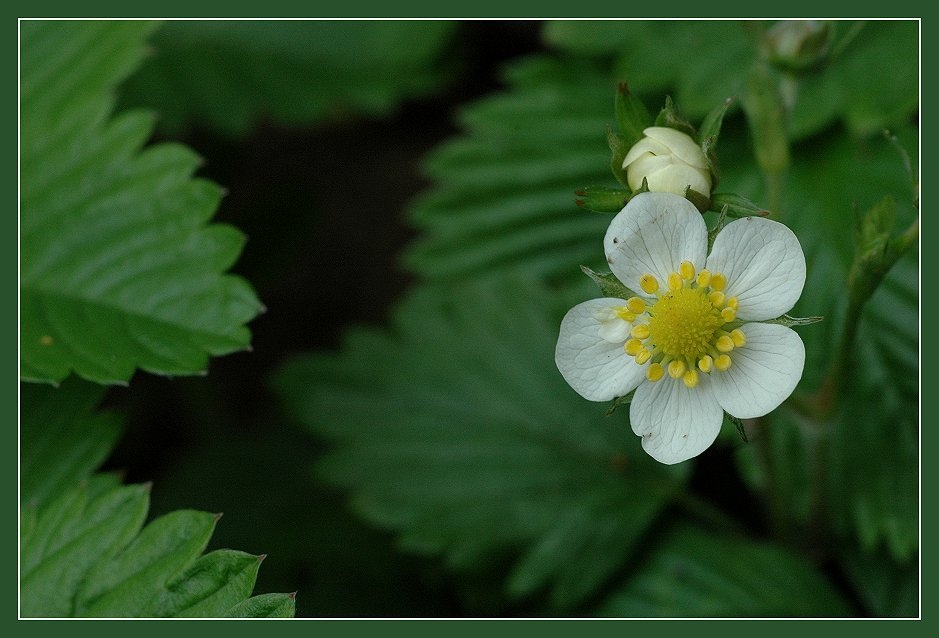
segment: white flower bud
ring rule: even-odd
[[[683,196],[689,186],[695,191],[709,197],[712,183],[710,170],[703,152],[690,136],[677,130],[666,127],[647,127],[643,132],[645,136],[631,148],[624,159],[623,168],[627,170],[627,181],[630,188],[634,191],[641,187],[643,179],[647,180],[649,190],[653,192],[667,192]]]

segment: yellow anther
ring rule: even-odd
[[[630,333],[632,337],[642,340],[648,338],[650,333],[649,325],[645,324],[635,324],[632,329]]]
[[[731,331],[730,336],[734,343],[735,347],[743,347],[746,343],[746,336],[742,330],[738,328]]]
[[[725,276],[721,273],[712,273],[709,285],[711,289],[717,291],[721,291],[725,288],[727,281]]]
[[[711,277],[711,273],[708,269],[703,269],[698,273],[696,281],[700,287],[706,287],[709,285]]]
[[[642,342],[638,339],[630,339],[625,342],[624,347],[625,352],[630,356],[635,356],[642,348]]]
[[[674,272],[669,274],[668,278],[667,283],[669,290],[674,291],[681,289],[683,286],[682,277],[678,273]]]
[[[736,311],[730,307],[726,307],[721,310],[721,317],[725,322],[729,322],[734,320],[736,316]]]
[[[646,304],[644,300],[638,297],[632,297],[626,301],[626,308],[632,313],[636,315],[640,314],[645,311]]]
[[[718,307],[722,306],[724,302],[724,293],[717,291],[713,291],[708,295],[709,300],[713,306]]]
[[[738,310],[739,304],[739,300],[735,297],[730,297],[726,299],[726,305],[729,307],[734,309],[735,311]]]
[[[705,373],[709,373],[713,367],[714,361],[710,355],[705,355],[699,360],[697,365],[699,370]]]
[[[645,363],[650,359],[652,355],[651,351],[643,349],[637,353],[636,358],[636,363],[641,365]]]
[[[651,294],[655,293],[659,288],[659,284],[654,275],[648,273],[641,276],[640,281],[640,286],[644,292]]]
[[[699,380],[697,370],[691,369],[686,371],[682,377],[684,384],[689,388],[693,388],[698,385]]]
[[[718,351],[725,353],[732,351],[735,348],[734,343],[731,337],[725,334],[719,337],[716,342],[715,345]]]
[[[628,322],[633,322],[636,318],[636,314],[632,313],[627,306],[621,306],[614,309],[615,314],[621,319]]]
[[[686,370],[685,362],[681,360],[672,360],[668,365],[668,372],[671,377],[676,379],[682,377]]]
[[[729,355],[725,354],[720,354],[714,361],[714,367],[718,370],[722,372],[728,370],[731,366],[731,359]]]
[[[662,365],[658,363],[651,363],[647,369],[646,373],[646,377],[650,382],[655,382],[661,379],[664,375],[664,369]]]
[[[679,274],[683,280],[689,281],[695,278],[695,268],[693,264],[689,261],[682,261],[679,267]]]

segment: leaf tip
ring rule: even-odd
[[[296,600],[298,592],[299,591],[295,591],[290,593],[289,592],[288,597],[292,600]]]
[[[267,557],[269,555],[265,554],[261,554],[256,557],[258,562],[258,563],[262,563]]]
[[[153,481],[147,481],[141,485],[142,490],[146,493],[148,493],[148,494],[152,492],[153,485]]]
[[[218,512],[213,515],[214,517],[214,522],[218,523],[217,522],[223,517],[223,512]]]

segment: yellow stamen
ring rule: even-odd
[[[725,353],[732,351],[735,348],[734,343],[731,337],[725,334],[719,337],[716,342],[715,345],[718,351]]]
[[[662,365],[658,363],[651,363],[646,372],[646,377],[650,382],[655,382],[661,379],[664,375],[664,369]]]
[[[735,311],[738,310],[739,304],[739,300],[735,297],[730,297],[726,299],[726,305],[729,307],[734,309]]]
[[[699,380],[697,370],[691,369],[684,373],[682,379],[685,385],[689,388],[693,388],[697,386]]]
[[[645,311],[646,304],[644,300],[638,297],[632,297],[626,301],[626,308],[632,313],[636,315],[640,314]]]
[[[636,314],[632,313],[627,306],[621,306],[614,309],[614,311],[617,316],[625,321],[630,322],[634,321],[636,318]]]
[[[651,358],[652,354],[649,350],[643,349],[637,353],[635,360],[637,364],[641,365],[647,362]]]
[[[655,293],[659,288],[659,284],[654,275],[648,273],[641,276],[640,281],[640,286],[644,292],[651,294]]]
[[[669,274],[668,278],[667,283],[669,290],[674,291],[681,289],[683,286],[682,277],[677,273],[674,272]]]
[[[635,356],[642,348],[642,342],[638,339],[631,339],[625,342],[624,347],[625,352],[630,356]]]
[[[685,373],[686,367],[684,362],[680,360],[672,360],[668,365],[668,372],[671,377],[676,379],[681,377]]]
[[[731,359],[729,355],[725,354],[720,354],[714,361],[714,367],[718,370],[722,372],[728,370],[731,366]]]
[[[696,281],[700,287],[706,287],[709,285],[711,277],[711,273],[708,269],[703,269],[698,273]]]
[[[713,306],[718,307],[722,306],[724,302],[724,294],[718,291],[714,291],[709,294],[709,300]]]
[[[695,267],[691,262],[687,261],[682,261],[679,267],[679,274],[683,280],[689,281],[695,278]]]
[[[735,347],[743,347],[746,343],[746,336],[742,330],[738,328],[731,331],[730,336],[734,343]]]
[[[736,311],[732,308],[726,307],[721,310],[721,316],[725,322],[729,322],[734,320],[736,316]]]
[[[701,371],[705,373],[709,373],[713,366],[714,361],[710,355],[704,355],[698,362],[698,367]]]
[[[725,288],[727,281],[725,276],[721,273],[712,273],[709,285],[712,290],[721,291]]]
[[[632,337],[642,340],[648,338],[650,331],[648,324],[636,324],[632,328],[630,333]]]

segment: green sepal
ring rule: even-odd
[[[611,273],[598,273],[586,266],[581,265],[581,270],[593,280],[598,286],[601,292],[605,297],[620,298],[625,300],[638,295],[630,289],[624,285]]]
[[[771,212],[754,203],[745,197],[732,193],[713,193],[711,196],[711,203],[710,210],[717,212],[721,212],[726,205],[728,217],[737,218],[752,216],[767,217]]]
[[[792,317],[787,314],[785,314],[777,318],[760,322],[761,323],[782,325],[788,327],[809,325],[820,322],[824,320],[824,316],[813,316],[801,318],[797,317]]]
[[[712,178],[712,188],[716,187],[719,182],[719,169],[715,150],[725,114],[735,101],[735,97],[729,97],[720,105],[711,110],[703,121],[697,135],[696,139],[702,150],[708,163]]]
[[[614,107],[616,120],[621,136],[630,148],[642,139],[644,129],[652,125],[652,118],[642,101],[631,93],[626,82],[619,82]]]
[[[728,421],[734,425],[738,434],[744,443],[749,443],[748,437],[744,426],[742,420],[730,414],[725,412],[725,416]]]
[[[607,140],[611,153],[611,161],[610,165],[612,173],[619,183],[625,187],[629,188],[626,171],[623,167],[623,162],[632,145],[621,135],[615,132],[608,126],[607,133]]]
[[[608,187],[589,186],[578,190],[574,193],[580,198],[575,201],[576,205],[591,211],[601,213],[619,213],[633,194],[629,190],[608,188]]]
[[[689,187],[685,190],[685,198],[695,205],[699,212],[703,213],[711,209],[712,206],[710,198],[706,195],[700,193]]]
[[[680,113],[677,107],[670,96],[666,96],[665,101],[665,105],[659,113],[655,121],[655,126],[667,127],[675,129],[688,135],[693,138],[696,138],[696,132],[693,126]]]
[[[613,400],[605,414],[605,416],[611,416],[619,408],[631,404],[635,391],[634,390],[623,396],[617,397]]]

